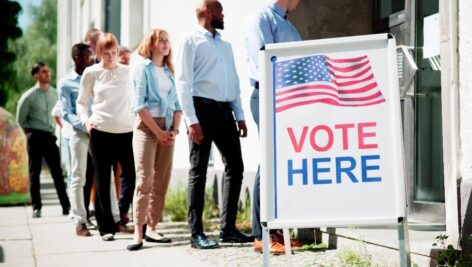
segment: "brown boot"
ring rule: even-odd
[[[76,227],[76,235],[79,236],[91,236],[91,234],[89,230],[87,228],[86,224],[78,224]]]

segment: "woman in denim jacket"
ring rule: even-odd
[[[156,231],[157,223],[161,221],[162,217],[166,193],[171,175],[174,146],[174,141],[179,129],[182,113],[177,97],[173,74],[172,55],[167,32],[161,29],[155,29],[150,31],[140,44],[138,51],[140,58],[136,55],[135,62],[131,62],[130,79],[134,102],[133,111],[137,114],[133,131],[133,148],[136,173],[136,186],[133,204],[134,212],[134,243],[127,246],[127,250],[137,250],[142,247],[143,231],[143,225],[147,224],[148,229],[143,239],[149,242],[167,243],[172,241]]]

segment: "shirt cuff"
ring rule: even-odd
[[[185,118],[186,121],[189,126],[194,124],[198,124],[199,123],[198,119],[196,115],[191,115],[193,116],[189,116]]]
[[[237,112],[239,113],[234,112],[234,114],[237,122],[238,121],[243,121],[245,120],[244,113],[242,112]]]
[[[143,104],[143,105],[138,106],[133,109],[134,114],[135,113],[138,113],[144,109],[145,108],[147,108],[147,105]]]

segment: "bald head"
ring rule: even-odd
[[[219,2],[216,0],[197,0],[196,7],[196,11],[197,19],[199,19],[199,20],[205,17],[205,11],[209,9],[209,7],[215,3],[215,2]]]

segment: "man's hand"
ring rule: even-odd
[[[245,121],[238,121],[238,128],[239,136],[243,138],[246,137],[247,137],[247,127],[245,123]]]
[[[200,125],[198,123],[189,126],[189,136],[193,143],[201,144],[201,141],[204,139],[203,132]]]

